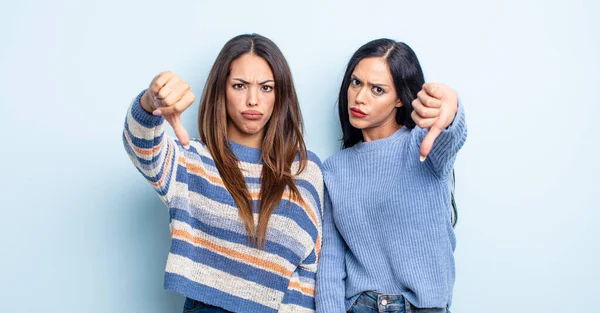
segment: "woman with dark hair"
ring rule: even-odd
[[[317,156],[306,149],[303,139],[303,122],[290,70],[284,56],[275,44],[262,35],[239,35],[227,42],[219,54],[210,72],[203,92],[198,119],[200,139],[190,139],[180,121],[180,114],[194,102],[194,96],[189,85],[175,74],[168,72],[159,74],[133,102],[127,115],[123,137],[125,149],[136,167],[154,188],[169,209],[172,240],[166,268],[165,288],[179,293],[187,297],[183,312],[314,312],[315,275],[321,242],[321,209],[325,198],[320,161]],[[165,120],[173,127],[178,141],[165,134]]]
[[[317,278],[317,312],[447,312],[450,305],[455,274],[453,252],[456,244],[453,229],[451,183],[454,161],[467,136],[464,112],[455,92],[447,86],[425,82],[421,67],[413,50],[406,44],[387,39],[378,39],[365,44],[356,51],[348,63],[339,94],[338,106],[343,135],[343,149],[324,162],[324,175],[327,191],[323,225],[324,243]]]

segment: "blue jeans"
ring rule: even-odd
[[[371,291],[367,291],[360,294],[360,295],[347,313],[377,313],[381,312],[392,313],[450,313],[450,311],[445,308],[416,308],[411,304],[401,295],[391,295],[383,294]]]
[[[183,312],[184,313],[227,313],[227,312],[231,313],[232,312],[222,309],[223,308],[213,306],[199,301],[188,298],[187,297],[184,305]]]

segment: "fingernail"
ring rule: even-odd
[[[156,116],[161,116],[162,114],[161,110],[159,109],[157,109],[153,111],[152,114]]]
[[[420,162],[424,162],[426,158],[426,156],[420,155]]]
[[[187,144],[182,146],[187,150],[189,150],[190,146],[191,145]]]

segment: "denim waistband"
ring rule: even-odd
[[[446,308],[418,308],[414,306],[401,295],[385,294],[372,291],[365,291],[357,298],[356,302],[373,308],[380,312],[400,311],[404,310],[407,313],[415,312],[422,313],[444,313],[448,312]]]

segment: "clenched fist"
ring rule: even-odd
[[[181,123],[180,116],[195,100],[195,96],[190,89],[190,85],[172,72],[163,72],[156,76],[152,81],[148,89],[141,98],[141,105],[144,110],[158,116],[164,116],[167,121],[172,127],[177,137],[183,146],[188,147],[189,143],[189,135]]]
[[[417,94],[417,98],[412,103],[414,110],[411,116],[414,122],[422,129],[429,129],[421,144],[420,150],[421,160],[423,162],[430,152],[433,146],[435,140],[441,133],[445,129],[453,122],[458,109],[458,97],[455,91],[446,85],[435,83],[425,83],[421,91]]]

